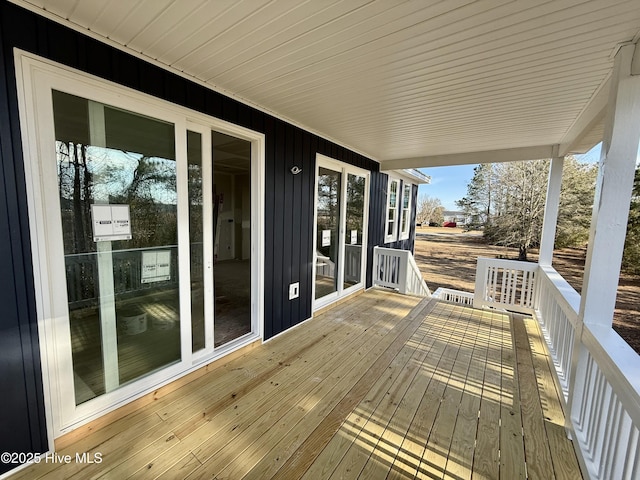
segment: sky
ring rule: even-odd
[[[455,205],[456,200],[462,199],[467,194],[467,185],[472,178],[474,169],[478,165],[477,164],[442,167],[421,168],[420,171],[431,177],[431,183],[427,185],[419,185],[419,195],[428,195],[439,199],[444,207],[446,211],[455,211],[459,208]],[[597,163],[600,158],[600,143],[588,152],[582,155],[577,155],[578,160],[587,163]]]

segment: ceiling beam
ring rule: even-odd
[[[557,145],[542,145],[536,146],[473,152],[458,153],[389,160],[382,161],[380,165],[381,170],[388,170],[445,166],[486,163],[493,163],[514,161],[544,159],[557,156]]]

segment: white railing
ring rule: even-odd
[[[567,428],[571,433],[585,476],[592,479],[640,479],[640,358],[622,338],[610,327],[599,327],[583,323],[579,317],[580,296],[552,267],[534,265],[532,270],[521,262],[511,262],[511,266],[504,260],[479,259],[477,277],[474,306],[498,307],[521,312],[531,309],[540,325],[553,361],[567,410]]]
[[[385,248],[383,247],[374,247],[374,254],[373,277],[373,285],[396,289],[403,294],[423,296],[431,296],[429,289],[410,251]]]
[[[640,395],[639,360],[637,355],[621,337],[611,328],[595,328],[585,324],[582,330],[581,341],[577,347],[576,358],[575,382],[569,396],[570,425],[574,432],[574,443],[578,444],[588,475],[593,479],[640,479]]]
[[[480,257],[477,260],[476,281],[474,293],[474,308],[489,307],[502,308],[527,313],[532,313],[534,309],[535,295],[535,278],[538,265],[534,263],[513,261]]]
[[[568,401],[572,357],[576,333],[579,329],[579,322],[578,315],[580,304],[580,295],[570,286],[566,280],[551,267],[539,267],[537,287],[538,293],[538,299],[536,315],[553,361],[565,401]]]
[[[433,297],[446,302],[455,303],[461,305],[465,305],[472,306],[474,297],[473,293],[440,287],[433,293]]]

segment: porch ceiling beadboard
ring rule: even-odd
[[[269,1],[139,0],[13,0],[19,4],[121,46],[255,106],[275,114],[380,161],[383,169],[474,162],[473,152],[513,152],[513,157],[550,156],[556,144],[562,153],[585,150],[601,139],[604,102],[598,100],[610,75],[615,50],[622,43],[637,40],[640,32],[640,3],[636,0],[576,0],[530,1],[486,0],[408,1],[334,0],[321,2],[294,0]]]

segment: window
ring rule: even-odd
[[[402,202],[401,204],[400,223],[400,233],[399,237],[401,240],[408,239],[410,230],[411,220],[411,201],[412,185],[407,183],[403,184]]]
[[[387,197],[387,209],[385,235],[385,242],[391,242],[397,240],[398,224],[398,210],[399,200],[398,195],[400,187],[400,181],[397,179],[389,178]]]

